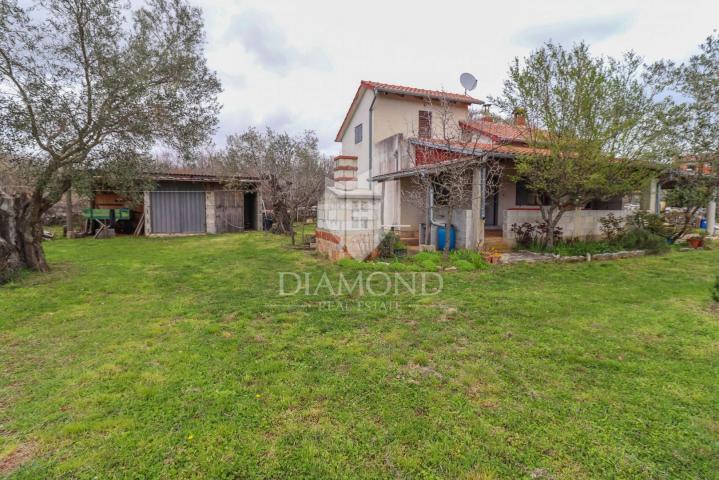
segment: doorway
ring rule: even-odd
[[[244,192],[244,230],[257,230],[258,226],[256,223],[256,206],[257,192]]]
[[[498,226],[498,212],[499,196],[497,191],[495,193],[487,197],[485,204],[485,226],[490,227],[494,227]]]

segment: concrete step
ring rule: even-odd
[[[400,237],[400,239],[405,245],[412,246],[418,246],[419,244],[419,238],[417,237]]]

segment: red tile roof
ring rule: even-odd
[[[484,120],[472,120],[474,121],[460,122],[460,125],[464,128],[478,132],[490,138],[496,142],[510,143],[527,144],[528,131],[526,127],[520,127],[510,124]]]
[[[384,83],[362,80],[361,86],[382,92],[436,99],[445,98],[448,100],[469,104],[484,104],[481,100],[467,95],[448,92],[435,90],[422,89],[413,87],[396,85]]]
[[[476,98],[466,95],[435,90],[430,90],[370,81],[362,80],[356,92],[352,102],[344,118],[341,126],[336,136],[335,142],[342,142],[342,137],[348,126],[349,122],[357,107],[364,91],[367,90],[374,90],[381,92],[425,98],[436,99],[445,98],[451,101],[466,104],[482,104],[483,102]]]
[[[427,148],[442,150],[447,150],[461,154],[470,155],[477,155],[490,154],[494,153],[508,155],[524,155],[533,154],[546,155],[550,153],[548,149],[535,148],[526,146],[490,143],[466,142],[449,142],[439,139],[410,139],[411,143]]]

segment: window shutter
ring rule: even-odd
[[[418,133],[420,138],[431,138],[432,126],[431,128],[432,112],[430,111],[425,111],[419,110],[419,131]]]

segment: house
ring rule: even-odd
[[[482,101],[468,95],[367,81],[361,81],[336,136],[336,141],[342,143],[342,153],[335,158],[334,184],[328,187],[319,206],[317,236],[318,250],[335,259],[349,254],[355,257],[369,253],[367,245],[374,245],[389,230],[397,231],[410,244],[418,244],[429,224],[432,242],[436,242],[438,228],[444,227],[446,210],[433,202],[427,210],[420,207],[411,192],[419,187],[413,178],[421,167],[441,169],[444,161],[475,161],[466,202],[453,216],[457,248],[509,248],[516,242],[510,227],[514,224],[541,222],[540,208],[523,183],[512,181],[515,158],[528,151],[524,116],[516,115],[512,124],[495,122],[488,112],[481,114],[471,107],[485,105]],[[596,202],[564,215],[560,222],[565,237],[583,238],[596,237],[601,234],[598,219],[611,213],[621,217],[628,213],[621,198],[608,202]],[[493,158],[504,167],[501,182],[493,195],[488,195],[481,158]],[[435,140],[443,137],[448,115],[461,132],[458,138],[471,138],[471,142],[448,143]],[[657,209],[657,198],[648,192],[642,198],[642,209]]]
[[[175,168],[150,173],[155,189],[143,192],[141,203],[133,202],[128,198],[110,190],[98,189],[91,200],[91,208],[96,209],[126,209],[129,213],[129,219],[111,219],[112,226],[120,233],[131,233],[142,230],[145,235],[195,234],[235,232],[261,229],[262,217],[260,179],[256,177],[228,176],[195,169]]]

